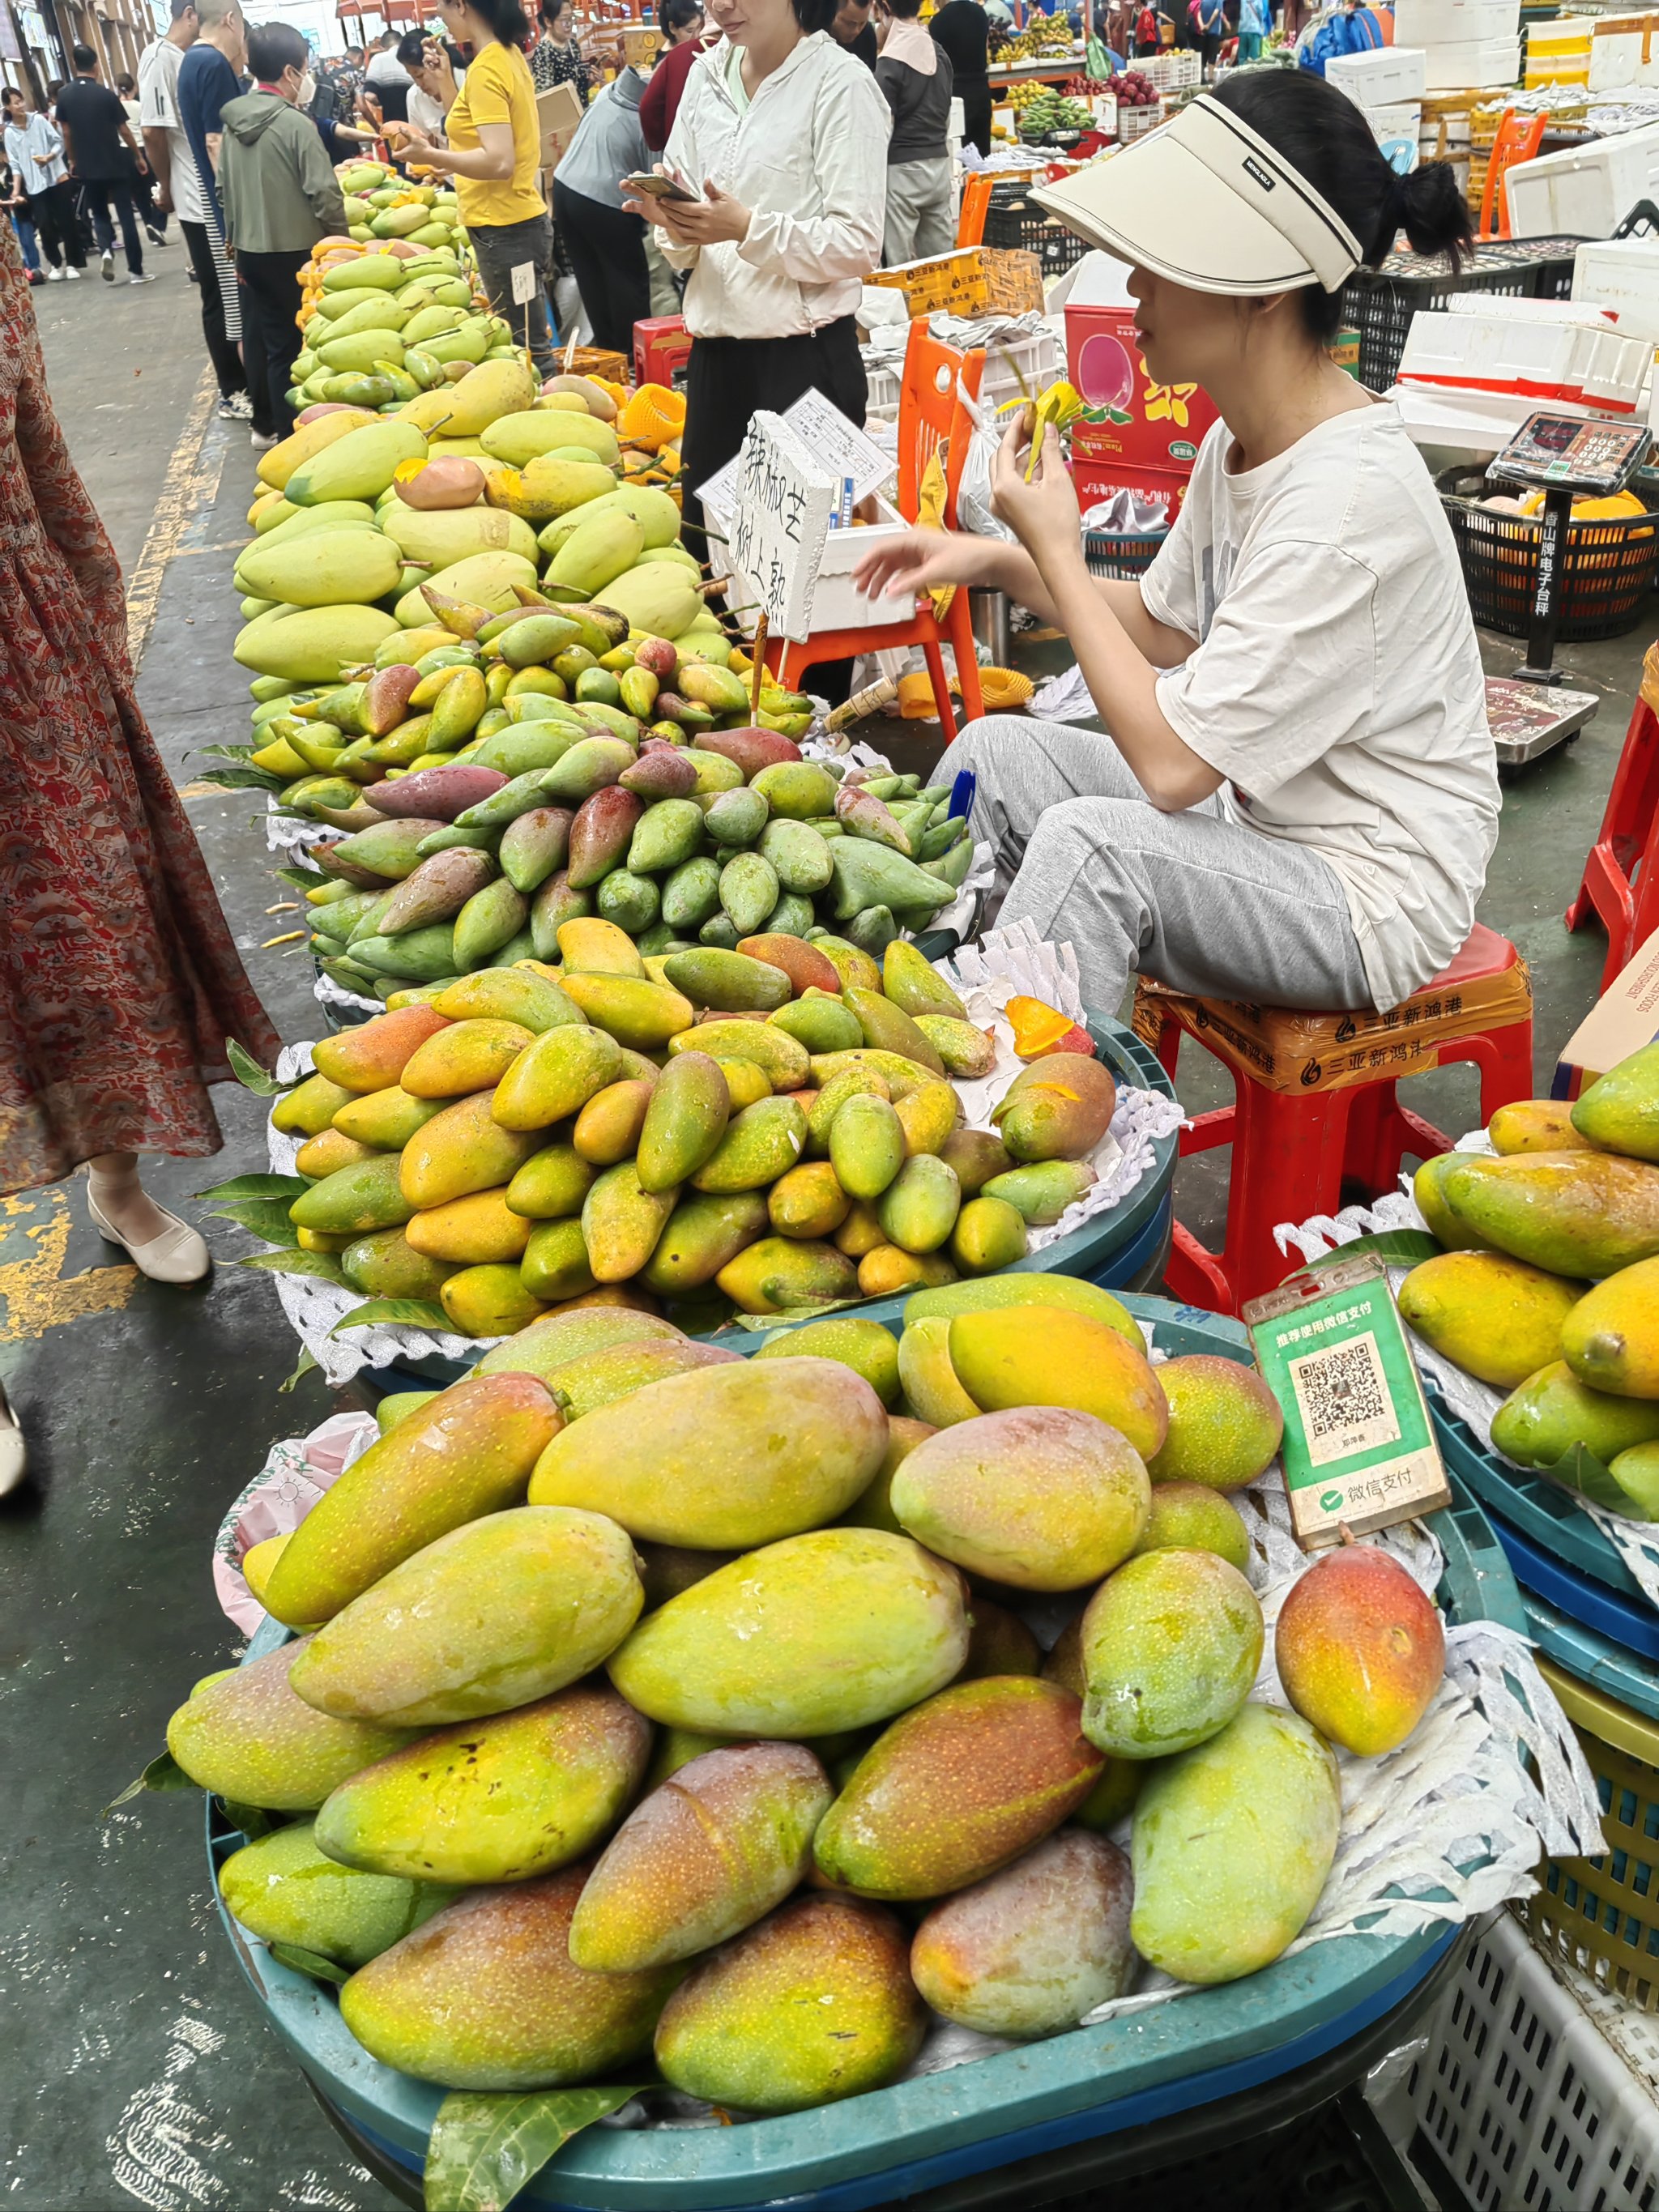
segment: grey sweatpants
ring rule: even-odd
[[[1115,1012],[1132,975],[1144,974],[1187,993],[1309,1009],[1368,1009],[1373,1003],[1342,885],[1328,863],[1308,848],[1223,819],[1217,797],[1178,814],[1162,813],[1151,804],[1109,738],[1083,729],[995,715],[971,724],[944,756],[933,781],[946,783],[964,769],[977,775],[972,828],[994,845],[1000,887],[1007,887],[999,921],[1031,920],[1043,938],[1075,946],[1087,1003]]]
[[[945,253],[955,245],[955,225],[951,203],[952,165],[948,156],[889,165],[884,235],[884,259],[889,267]]]

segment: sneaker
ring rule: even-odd
[[[83,270],[70,264],[64,272],[68,281],[80,281],[84,273]]]
[[[255,430],[251,433],[251,446],[253,451],[262,453],[275,447],[280,442],[276,433],[263,434]]]
[[[147,228],[146,234],[152,245],[158,248],[165,247],[169,242],[165,234],[152,228]]]
[[[46,281],[49,283],[64,281],[67,272],[61,265],[51,269],[46,275]]]
[[[126,281],[129,285],[140,285],[158,280],[155,272],[142,272],[129,275]]]
[[[250,398],[245,392],[237,392],[222,397],[216,411],[220,419],[251,422],[252,411]]]
[[[113,256],[112,250],[106,249],[100,254],[100,269],[103,280],[106,282],[112,282],[114,275]]]
[[[27,282],[31,287],[37,286],[46,280],[43,273],[38,270],[27,271]]]

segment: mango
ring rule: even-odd
[[[848,1316],[811,1322],[800,1328],[781,1331],[769,1337],[754,1357],[758,1359],[799,1357],[823,1358],[842,1362],[863,1376],[886,1406],[897,1399],[899,1386],[896,1340],[879,1323]]]
[[[679,1297],[714,1279],[731,1260],[764,1234],[769,1222],[765,1200],[758,1193],[682,1197],[670,1218],[650,1257],[636,1279],[643,1288],[667,1298]]]
[[[1067,1307],[1011,1306],[955,1315],[949,1322],[950,1363],[968,1396],[984,1411],[999,1411],[1021,1406],[1061,1405],[1093,1414],[1119,1431],[1148,1464],[1164,1443],[1170,1416],[1159,1379],[1139,1352],[1110,1325]]]
[[[526,410],[497,416],[478,432],[484,452],[520,469],[556,448],[585,447],[598,461],[614,467],[620,456],[616,437],[610,427],[584,411]]]
[[[663,1191],[686,1181],[713,1157],[725,1135],[731,1114],[729,1089],[717,1063],[706,1054],[690,1051],[672,1057],[648,1099],[639,1138],[637,1163],[640,1182],[647,1191]]]
[[[544,1032],[522,1051],[501,1079],[494,1095],[493,1116],[504,1129],[539,1132],[575,1113],[600,1090],[620,1077],[621,1058],[617,1042],[605,1029],[563,1025]]]
[[[312,1137],[332,1125],[336,1115],[360,1095],[359,1091],[315,1073],[279,1097],[271,1111],[271,1127],[285,1133]]]
[[[1410,1271],[1401,1285],[1397,1301],[1401,1316],[1431,1347],[1476,1377],[1504,1390],[1514,1389],[1540,1368],[1564,1355],[1564,1325],[1584,1296],[1584,1285],[1567,1283],[1498,1252],[1446,1252]],[[1625,1386],[1581,1372],[1581,1379],[1630,1395]],[[1624,1282],[1634,1269],[1610,1280]]]
[[[301,1638],[258,1660],[209,1679],[169,1719],[167,1747],[176,1762],[200,1787],[228,1800],[276,1811],[313,1812],[343,1780],[407,1743],[410,1732],[382,1724],[325,1717],[297,1697],[289,1686],[289,1671],[307,1647]]]
[[[665,1970],[635,1975],[590,1973],[573,1965],[568,1954],[568,1932],[585,1872],[574,1866],[552,1875],[462,1898],[355,1975],[340,1992],[340,2016],[369,2055],[404,2073],[454,2090],[520,2091],[584,2081],[643,2057],[673,1975]]]
[[[437,1297],[443,1283],[453,1271],[453,1266],[414,1251],[400,1228],[390,1228],[355,1238],[340,1253],[341,1273],[350,1287],[367,1297],[430,1300]]]
[[[468,554],[442,568],[399,598],[395,605],[396,620],[405,629],[412,629],[428,621],[432,603],[422,595],[427,591],[502,613],[515,605],[514,587],[532,587],[537,575],[533,562],[508,549]]]
[[[1659,1450],[1650,1443],[1634,1446],[1615,1455],[1608,1467],[1608,1472],[1621,1495],[1615,1509],[1637,1520],[1659,1521]]]
[[[339,1613],[310,1642],[293,1686],[309,1703],[339,1717],[383,1719],[400,1726],[439,1726],[507,1710],[550,1694],[597,1666],[630,1630],[644,1602],[629,1541],[617,1526],[599,1516],[556,1508],[521,1507],[467,1523],[412,1556]]]
[[[739,1357],[738,1353],[687,1338],[635,1339],[593,1352],[561,1369],[554,1386],[569,1421],[575,1421],[603,1407],[629,1397],[652,1382],[700,1368],[726,1364]]]
[[[810,1055],[796,1040],[769,1024],[729,1018],[708,1020],[678,1033],[667,1042],[671,1055],[687,1051],[702,1052],[720,1060],[731,1058],[754,1060],[765,1071],[775,1091],[785,1091],[805,1086],[811,1066]]]
[[[475,1338],[498,1338],[521,1330],[546,1311],[546,1306],[525,1285],[521,1261],[478,1263],[459,1267],[446,1277],[438,1295],[450,1324],[458,1334]]]
[[[900,1465],[890,1488],[891,1508],[908,1534],[959,1566],[1016,1589],[1055,1591],[1085,1588],[1109,1575],[1135,1549],[1147,1524],[1152,1495],[1144,1462],[1121,1435],[1091,1415],[1055,1406],[981,1415],[945,1428],[917,1446]]]
[[[329,1128],[301,1146],[295,1159],[295,1173],[319,1181],[344,1168],[356,1166],[365,1161],[383,1157],[382,1151]]]
[[[857,1275],[851,1261],[832,1246],[820,1241],[781,1237],[761,1239],[748,1245],[719,1271],[714,1281],[741,1312],[762,1315],[792,1312],[802,1308],[851,1298],[858,1291]]]
[[[995,1064],[996,1048],[993,1034],[952,1018],[923,1012],[915,1017],[918,1029],[937,1052],[950,1076],[974,1080],[989,1074]]]
[[[1510,1103],[1498,1109],[1492,1116],[1487,1133],[1496,1152],[1502,1157],[1535,1152],[1594,1151],[1599,1148],[1576,1129],[1572,1118],[1573,1108],[1565,1102],[1536,1100]]]
[[[694,1017],[690,1002],[672,988],[647,980],[578,972],[566,974],[563,988],[593,1024],[627,1048],[648,1052],[659,1049],[678,1035],[690,1030]]]
[[[505,1185],[470,1194],[415,1214],[407,1224],[405,1233],[412,1249],[434,1259],[451,1261],[462,1267],[519,1261],[530,1238],[531,1224],[507,1206]]]
[[[1174,1480],[1200,1482],[1218,1492],[1244,1487],[1265,1472],[1277,1453],[1283,1433],[1283,1413],[1270,1389],[1253,1368],[1218,1355],[1195,1354],[1168,1360],[1155,1371],[1170,1411],[1165,1441],[1147,1461],[1153,1484]]]
[[[518,1267],[521,1289],[546,1304],[556,1304],[592,1291],[597,1286],[580,1218],[569,1217],[538,1222],[532,1230]]]
[[[828,1162],[806,1162],[788,1170],[772,1188],[767,1202],[771,1224],[780,1235],[799,1238],[824,1238],[831,1236],[845,1219],[852,1204]]]
[[[701,592],[690,576],[673,564],[642,564],[611,581],[605,587],[602,604],[625,617],[630,629],[657,637],[679,637],[702,606]]]
[[[635,1972],[687,1959],[738,1934],[783,1901],[811,1867],[812,1834],[831,1800],[832,1792],[818,1760],[805,1745],[763,1742],[712,1750],[681,1766],[631,1814],[598,1862],[582,1894],[570,1932],[571,1956],[577,1965],[601,1972]]]
[[[929,1424],[907,1416],[890,1416],[888,1449],[876,1476],[842,1517],[845,1524],[874,1528],[901,1535],[905,1533],[890,1505],[891,1484],[900,1465],[924,1438],[936,1432]],[[811,1323],[806,1326],[814,1330],[825,1327],[826,1323]],[[1006,1671],[1027,1671],[1020,1668]]]
[[[422,1046],[405,1066],[401,1080],[404,1088],[419,1098],[441,1101],[493,1089],[520,1054],[532,1041],[532,1032],[511,1020],[471,1018],[455,1021]]]
[[[507,1182],[538,1150],[539,1132],[506,1129],[493,1116],[495,1093],[485,1090],[441,1109],[406,1141],[401,1158],[399,1188],[410,1207],[429,1212],[475,1193],[496,1188]]]
[[[347,1093],[333,1116],[332,1127],[343,1134],[378,1149],[398,1151],[443,1109],[441,1100],[416,1097],[398,1084],[361,1097]]]
[[[1109,1756],[1099,1781],[1071,1817],[1077,1826],[1099,1834],[1113,1830],[1132,1808],[1148,1769],[1148,1762]],[[1086,1681],[1082,1656],[1081,1631],[1084,1615],[1079,1613],[1066,1624],[1039,1668],[1044,1679],[1059,1684],[1080,1699],[1086,1694]]]
[[[819,1826],[813,1847],[817,1865],[830,1881],[864,1894],[890,1900],[936,1897],[977,1881],[1019,1855],[1060,1825],[1098,1779],[1104,1761],[1082,1733],[1080,1703],[1066,1691],[1030,1675],[968,1681],[945,1690],[896,1720],[868,1751]]]
[[[1013,1613],[977,1595],[973,1600],[969,1655],[959,1678],[960,1681],[1010,1675],[1036,1675],[1042,1672],[1042,1652],[1031,1630]]]
[[[1587,1387],[1564,1361],[1554,1361],[1541,1368],[1507,1397],[1492,1418],[1490,1438],[1495,1449],[1520,1466],[1550,1469],[1579,1446],[1605,1464],[1631,1448],[1659,1440],[1659,1405],[1653,1401],[1606,1395]]]
[[[854,1899],[810,1896],[795,1900],[699,1962],[665,2005],[655,2039],[655,2058],[665,2079],[689,2094],[759,2112],[803,2110],[878,2088],[902,2075],[922,2045],[926,2016],[908,1972],[905,1930],[893,1915]]]
[[[238,574],[251,594],[301,607],[319,608],[352,603],[368,605],[384,597],[398,581],[403,562],[397,548],[378,532],[354,529],[318,530],[276,541],[259,541],[238,561]]]
[[[958,995],[913,944],[902,939],[896,940],[886,948],[882,959],[882,989],[888,999],[910,1017],[933,1013],[965,1021],[968,1012]]]
[[[507,550],[533,562],[536,555],[534,533],[527,523],[492,506],[471,506],[454,509],[418,510],[397,500],[381,510],[380,528],[405,562],[428,563],[439,570],[477,553]]]
[[[612,1681],[634,1706],[663,1724],[726,1735],[813,1737],[884,1720],[953,1680],[968,1655],[968,1629],[960,1577],[908,1539],[872,1528],[823,1528],[768,1546],[704,1578],[644,1620],[608,1663]],[[724,1380],[736,1370],[723,1369],[653,1387],[660,1393]],[[787,1373],[790,1361],[744,1366],[757,1373]]]
[[[944,1144],[961,1120],[962,1106],[953,1086],[946,1081],[925,1083],[900,1099],[894,1108],[904,1133],[907,1158],[922,1154],[941,1154]]]
[[[434,1389],[427,1391],[393,1390],[381,1399],[376,1409],[375,1418],[380,1435],[385,1435],[440,1395],[441,1392]]]
[[[606,1086],[586,1103],[577,1117],[572,1132],[572,1144],[578,1155],[598,1168],[607,1168],[632,1158],[639,1139],[653,1085],[641,1079],[629,1078]]]
[[[313,1065],[325,1079],[355,1095],[368,1094],[398,1082],[404,1066],[422,1043],[447,1025],[443,1017],[432,1006],[421,1005],[379,1016],[362,1025],[320,1039],[313,1048]]]
[[[981,2033],[1011,2037],[1042,2037],[1073,2026],[1097,2006],[1127,1993],[1138,1966],[1129,1933],[1133,1886],[1129,1860],[1120,1849],[1103,1838],[1069,1829],[1047,1838],[1015,1863],[934,1906],[917,1930],[909,1955],[912,1977],[925,2001],[948,2019]]]
[[[1627,1057],[1584,1091],[1571,1111],[1571,1126],[1582,1139],[1628,1158],[1651,1162],[1659,1161],[1659,1048],[1650,1043]]]
[[[774,1011],[787,1005],[792,995],[789,978],[779,968],[738,951],[700,948],[669,956],[665,970],[667,981],[698,1006],[725,1012]]]
[[[1212,1985],[1253,1973],[1278,1958],[1297,1936],[1315,1908],[1334,1861],[1340,1829],[1340,1790],[1335,1759],[1328,1747],[1304,1719],[1267,1705],[1249,1703],[1218,1735],[1151,1771],[1135,1806],[1132,1851],[1134,1895],[1130,1932],[1135,1948],[1148,1962],[1180,1980]]]
[[[834,1519],[867,1486],[886,1449],[886,1417],[878,1398],[860,1376],[830,1359],[786,1359],[714,1367],[654,1382],[626,1402],[602,1408],[562,1431],[540,1461],[531,1486],[532,1503],[572,1504],[609,1514],[636,1536],[699,1548],[740,1548],[769,1542]],[[720,1438],[720,1453],[710,1459],[709,1437]]]
[[[726,1194],[768,1187],[797,1164],[804,1150],[806,1133],[806,1115],[793,1098],[769,1096],[732,1118],[714,1149],[689,1178],[692,1188],[706,1194]]]
[[[1429,1231],[1446,1249],[1492,1249],[1487,1240],[1474,1232],[1452,1210],[1443,1194],[1446,1176],[1460,1164],[1463,1156],[1455,1152],[1432,1158],[1419,1167],[1413,1181],[1413,1198]]]
[[[1377,1546],[1349,1542],[1321,1554],[1292,1584],[1281,1606],[1274,1633],[1274,1662],[1290,1705],[1326,1738],[1359,1756],[1373,1758],[1396,1747],[1409,1737],[1434,1698],[1444,1674],[1444,1636],[1438,1612],[1405,1567]]]
[[[960,1208],[960,1191],[953,1171],[938,1157],[923,1152],[906,1159],[897,1174],[876,1202],[876,1215],[888,1239],[903,1251],[921,1255],[937,1251],[949,1239]],[[836,1129],[831,1129],[832,1159]]]
[[[1096,1148],[1108,1132],[1115,1106],[1115,1085],[1103,1063],[1077,1054],[1048,1054],[1029,1064],[1014,1079],[990,1117],[1000,1137],[1014,1158],[1023,1163],[1082,1159]]]
[[[393,419],[374,422],[358,427],[302,462],[283,486],[285,496],[295,505],[308,506],[336,500],[374,501],[390,486],[398,466],[405,460],[427,459],[426,438],[410,423]]]
[[[917,1288],[947,1284],[956,1279],[956,1268],[939,1251],[918,1255],[884,1241],[866,1252],[859,1262],[859,1291],[865,1298],[882,1298],[908,1292]]]
[[[1200,1744],[1224,1727],[1242,1706],[1255,1680],[1264,1639],[1261,1606],[1243,1574],[1208,1551],[1158,1550],[1130,1559],[1097,1591],[1084,1614],[1080,1633],[1086,1684],[1083,1726],[1091,1741],[1107,1753],[1127,1758],[1158,1758]]]
[[[342,1474],[309,1513],[278,1562],[267,1593],[267,1609],[289,1623],[325,1621],[413,1553],[465,1522],[520,1502],[536,1458],[560,1426],[561,1417],[544,1386],[530,1375],[497,1374],[463,1382],[376,1443]]]
[[[1003,1200],[982,1196],[967,1200],[962,1206],[950,1237],[949,1250],[952,1263],[965,1274],[974,1276],[991,1274],[1007,1268],[1027,1255],[1029,1238],[1025,1223],[1017,1210]]]
[[[602,1284],[623,1282],[638,1273],[648,1260],[672,1210],[677,1192],[650,1193],[643,1190],[632,1160],[626,1160],[602,1172],[582,1202],[581,1227],[589,1263],[597,1281]]]
[[[1616,1395],[1647,1400],[1659,1399],[1659,1346],[1648,1304],[1659,1283],[1659,1263],[1650,1260],[1622,1270],[1574,1300],[1577,1286],[1562,1284],[1553,1286],[1566,1304],[1561,1315],[1558,1344],[1546,1347],[1538,1365],[1559,1354],[1585,1386]]]
[[[255,471],[259,483],[283,490],[293,475],[313,456],[374,419],[366,410],[342,409],[337,413],[316,418],[301,426],[261,456]]]
[[[560,1026],[582,1026],[585,1018],[556,981],[528,969],[487,969],[459,978],[433,1003],[450,1021],[489,1018],[518,1024],[535,1036]]]
[[[939,1430],[979,1418],[982,1410],[958,1380],[950,1356],[950,1316],[927,1316],[906,1328],[899,1342],[898,1364],[905,1401],[921,1419]]]
[[[1566,1278],[1600,1279],[1659,1253],[1659,1169],[1643,1161],[1599,1153],[1519,1154],[1503,1160],[1456,1154],[1440,1186],[1452,1212],[1485,1241],[1540,1269]]]
[[[1134,1549],[1136,1554],[1165,1549],[1211,1551],[1247,1576],[1252,1555],[1249,1536],[1240,1514],[1218,1491],[1200,1484],[1184,1481],[1164,1481],[1152,1486],[1149,1516]]]
[[[453,1890],[431,1884],[368,1874],[338,1865],[319,1850],[309,1821],[274,1830],[229,1856],[219,1870],[219,1890],[228,1911],[247,1931],[267,1942],[297,1946],[354,1970],[386,1950],[453,1899]]]
[[[1081,1162],[1049,1160],[992,1174],[981,1185],[981,1194],[1001,1198],[1016,1207],[1029,1226],[1048,1226],[1059,1222],[1070,1206],[1077,1203],[1097,1180],[1094,1170]]]
[[[884,1097],[856,1089],[845,1097],[829,1121],[824,1139],[838,1182],[850,1197],[874,1202],[890,1188],[906,1163],[906,1133],[895,1107]]]
[[[298,1230],[352,1236],[407,1223],[415,1209],[402,1194],[398,1176],[400,1156],[388,1152],[337,1170],[304,1192],[289,1208],[289,1219]]]
[[[862,1030],[856,1017],[836,998],[814,994],[785,1004],[770,1016],[771,1024],[798,1041],[811,1054],[822,1054],[857,1048],[862,1042]]]

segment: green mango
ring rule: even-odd
[[[674,870],[662,888],[661,918],[672,928],[683,931],[697,929],[719,909],[720,872],[719,863],[712,858],[700,857],[685,861]]]
[[[678,869],[696,856],[703,842],[704,818],[701,810],[689,799],[666,799],[648,806],[635,824],[627,855],[627,867],[635,874],[662,872]]]
[[[775,1097],[760,1100],[732,1118],[715,1150],[690,1179],[693,1188],[702,1192],[725,1194],[768,1187],[798,1163],[805,1150],[807,1116],[793,1098]]]
[[[219,1869],[219,1887],[226,1908],[240,1924],[267,1943],[295,1946],[355,1970],[386,1950],[454,1899],[455,1889],[428,1881],[383,1876],[343,1866],[319,1850],[311,1821],[275,1830],[231,1855]]]
[[[740,852],[726,862],[720,873],[720,893],[722,908],[740,938],[758,933],[775,906],[778,896],[778,879],[769,864],[757,852]]]
[[[635,1164],[639,1182],[645,1191],[654,1194],[675,1190],[710,1161],[726,1135],[731,1112],[728,1085],[716,1061],[700,1051],[673,1055],[653,1089],[638,1143]]]
[[[765,1236],[769,1224],[765,1198],[756,1192],[727,1194],[695,1194],[682,1198],[667,1221],[650,1258],[635,1279],[641,1287],[667,1299],[679,1298],[710,1282],[746,1246]]]

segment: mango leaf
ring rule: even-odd
[[[260,749],[252,744],[211,744],[189,750],[185,757],[214,757],[225,758],[235,763],[243,763],[250,760],[253,752]]]
[[[121,1806],[148,1792],[168,1792],[198,1789],[198,1785],[174,1760],[170,1753],[164,1752],[149,1763],[139,1777],[103,1808],[100,1817],[104,1818]]]
[[[267,1244],[290,1249],[297,1248],[298,1231],[289,1218],[289,1200],[285,1198],[236,1201],[208,1209],[210,1217],[228,1218]]]
[[[1413,1267],[1440,1254],[1443,1248],[1426,1231],[1400,1229],[1361,1237],[1338,1247],[1296,1271],[1316,1274],[1335,1265],[1358,1257],[1375,1257],[1389,1267]]]
[[[441,1304],[419,1300],[388,1298],[366,1301],[338,1322],[330,1334],[336,1336],[347,1330],[387,1323],[403,1324],[448,1334],[454,1333],[454,1326]]]
[[[286,779],[265,770],[240,765],[203,771],[193,780],[228,791],[244,789],[259,789],[273,793],[280,793],[293,778]]]
[[[282,1819],[260,1808],[222,1797],[220,1802],[227,1819],[250,1843],[258,1840],[286,1824]]]
[[[286,1082],[266,1072],[247,1050],[233,1038],[227,1042],[227,1058],[233,1074],[242,1085],[258,1096],[269,1097],[281,1097],[307,1079],[304,1073]]]
[[[279,1963],[310,1978],[337,1986],[343,1985],[350,1978],[350,1972],[323,1955],[301,1947],[273,1942],[269,1948],[270,1956]]]
[[[271,872],[287,884],[305,891],[313,890],[327,880],[320,871],[294,866],[281,866]]]
[[[801,1322],[821,1318],[861,1302],[858,1299],[829,1299],[818,1303],[781,1310],[763,1315],[732,1314],[727,1325],[755,1333],[769,1333]]]
[[[440,2106],[426,2150],[425,2212],[501,2212],[576,2132],[619,2110],[641,2091],[634,2085],[521,2093],[451,2093]]]
[[[337,1257],[333,1254],[301,1249],[298,1246],[257,1254],[240,1260],[237,1264],[252,1269],[312,1277],[343,1285],[345,1281]]]
[[[302,1350],[297,1364],[289,1376],[278,1387],[278,1395],[285,1395],[292,1391],[307,1374],[318,1369],[319,1364],[307,1346]]]
[[[1657,1517],[1644,1511],[1641,1502],[1622,1486],[1602,1460],[1579,1443],[1555,1463],[1539,1470],[1553,1482],[1602,1509],[1644,1525]]]
[[[238,1200],[284,1197],[292,1201],[312,1186],[300,1176],[264,1172],[242,1175],[192,1194],[197,1200]]]

